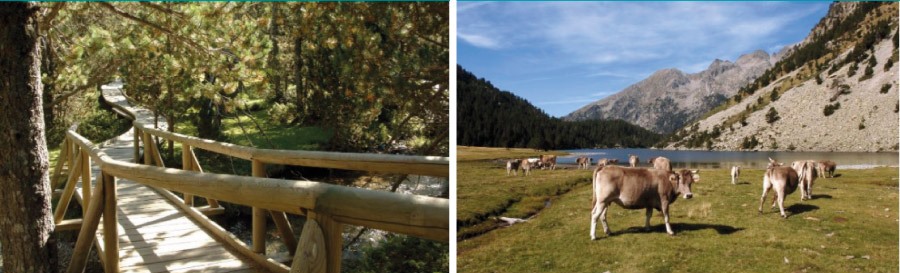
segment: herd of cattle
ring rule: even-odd
[[[679,195],[686,199],[692,198],[691,185],[700,180],[699,170],[687,170],[673,171],[669,159],[662,157],[653,157],[647,161],[653,168],[637,168],[640,159],[635,155],[629,155],[629,167],[618,166],[618,159],[599,159],[593,171],[592,182],[593,187],[590,237],[596,240],[596,223],[599,218],[606,234],[610,234],[606,219],[606,213],[610,203],[615,203],[626,209],[646,209],[645,229],[649,229],[649,222],[654,208],[663,214],[666,230],[669,235],[674,235],[669,220],[669,205],[675,201]],[[784,211],[784,202],[785,196],[794,192],[799,186],[801,193],[801,201],[812,199],[812,187],[817,177],[833,177],[836,166],[836,162],[824,160],[808,160],[794,161],[789,168],[770,158],[763,179],[763,190],[758,211],[762,213],[766,197],[769,191],[774,189],[776,194],[771,207],[779,206],[781,217],[787,217]],[[518,174],[519,169],[527,176],[531,168],[556,169],[557,155],[542,155],[538,158],[508,160],[506,163],[507,175]],[[576,159],[577,169],[588,169],[592,162],[592,158],[582,156]],[[736,184],[740,173],[740,167],[732,165],[731,172],[732,184]]]

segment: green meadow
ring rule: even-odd
[[[498,160],[461,160],[458,164],[458,272],[795,272],[898,272],[898,185],[896,167],[860,170],[838,170],[835,178],[819,178],[813,186],[813,200],[800,201],[799,190],[787,196],[785,202],[788,219],[782,219],[776,209],[769,208],[775,191],[770,192],[762,214],[758,213],[763,169],[744,169],[738,185],[731,185],[728,169],[705,169],[700,171],[701,181],[693,185],[694,199],[680,199],[671,206],[671,222],[677,236],[666,235],[661,213],[654,211],[649,233],[643,230],[644,210],[624,210],[613,204],[607,216],[613,236],[605,236],[598,223],[598,240],[590,241],[590,170],[534,170],[530,176],[508,176]],[[527,222],[505,226],[495,219],[499,216],[525,218]],[[498,158],[507,156],[495,152]]]

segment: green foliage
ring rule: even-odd
[[[543,149],[585,148],[594,147],[648,147],[661,139],[659,135],[620,120],[610,121],[586,121],[570,122],[551,117],[525,100],[509,92],[500,91],[487,80],[478,78],[458,65],[457,70],[458,109],[457,132],[459,145],[498,147],[525,147]]]
[[[823,80],[821,76],[817,73],[815,77],[816,82],[819,86],[820,85],[823,83]]]
[[[885,72],[889,71],[892,67],[894,63],[893,58],[888,58],[888,59],[885,64],[883,69],[884,69]]]
[[[900,112],[900,103],[896,103],[895,106],[894,113],[896,113]]]
[[[829,116],[833,114],[836,110],[840,108],[840,102],[838,102],[834,104],[829,104],[824,107],[823,112],[825,116]]]
[[[789,151],[793,151],[796,150],[796,146],[794,144],[790,144],[787,148]]]
[[[748,138],[749,137],[744,137],[744,138],[741,144],[741,149],[748,150],[754,149],[760,144],[758,140],[755,135]]]
[[[77,132],[89,140],[95,143],[99,143],[122,134],[131,128],[131,123],[126,119],[120,117],[112,111],[108,111],[97,107],[91,112],[89,114],[79,126]]]
[[[294,120],[294,116],[296,112],[296,106],[293,104],[287,104],[275,102],[270,107],[267,112],[268,116],[273,119],[276,123],[281,124],[287,124],[291,121]]]
[[[858,64],[856,63],[852,63],[847,72],[847,77],[851,77],[855,75],[857,70],[858,70]]]
[[[773,90],[770,94],[770,102],[773,102],[779,99],[780,98],[780,94],[779,94],[778,90]]]
[[[890,83],[884,83],[880,91],[881,94],[885,94],[889,92],[892,86],[892,84]]]
[[[387,239],[375,246],[371,246],[363,250],[362,257],[357,261],[350,262],[345,272],[362,273],[395,272],[449,272],[449,244],[432,241],[404,235],[389,235]]]
[[[864,123],[865,123],[865,118],[863,118],[860,122],[858,126],[858,129],[861,130],[865,129],[866,127]]]
[[[767,123],[771,124],[775,122],[780,119],[780,117],[774,107],[771,107],[767,113],[766,115],[766,119]]]
[[[872,66],[867,66],[864,71],[864,74],[859,79],[860,82],[871,78],[873,75],[874,71]]]

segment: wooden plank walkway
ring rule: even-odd
[[[163,272],[257,272],[253,263],[243,260],[224,245],[216,240],[200,225],[192,220],[174,204],[151,188],[129,180],[117,179],[117,223],[119,244],[120,272],[146,272],[150,273]],[[132,161],[134,156],[133,143],[133,129],[104,143],[102,150],[115,160]],[[137,118],[151,125],[153,120],[152,111],[132,107],[120,91],[121,85],[112,84],[101,87],[108,102],[131,108]],[[97,231],[96,247],[102,251],[104,239],[102,221]],[[92,186],[96,187],[100,171],[97,164],[92,164]],[[76,187],[77,200],[81,203],[81,182]],[[165,121],[161,118],[160,125],[165,127]]]

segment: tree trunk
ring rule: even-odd
[[[302,38],[296,36],[294,43],[294,68],[295,76],[294,74],[295,92],[296,96],[295,101],[296,110],[299,116],[295,121],[295,122],[304,118],[306,114],[305,108],[303,107],[303,103],[305,95],[306,89],[305,83],[302,71],[303,67],[302,46]]]
[[[51,215],[51,194],[48,173],[49,162],[44,130],[40,54],[38,26],[39,8],[36,3],[0,3],[0,109],[4,109],[0,115],[0,155],[0,229],[4,272],[57,272],[56,245],[53,235],[54,224]]]
[[[271,14],[272,18],[270,22],[270,33],[269,37],[272,43],[272,49],[269,58],[270,58],[269,67],[272,72],[272,80],[274,97],[272,101],[279,103],[285,103],[285,98],[284,91],[282,87],[282,71],[279,58],[279,45],[277,37],[279,32],[278,23],[278,6],[281,4],[273,2],[271,5]]]

